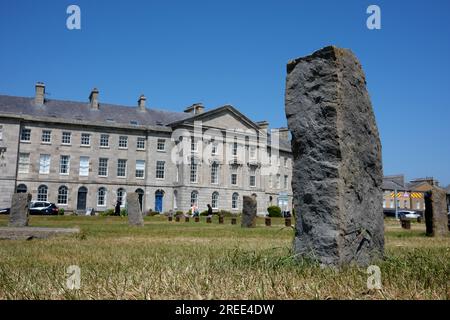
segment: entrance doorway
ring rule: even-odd
[[[155,193],[155,211],[161,213],[163,212],[163,203],[164,191],[162,190],[157,190]]]
[[[87,201],[87,192],[88,192],[87,188],[83,186],[78,189],[77,202],[77,210],[82,211],[86,211]]]
[[[145,194],[144,190],[143,190],[139,188],[140,189],[136,189],[135,193],[137,193],[141,211],[143,211],[143,202],[144,194]]]

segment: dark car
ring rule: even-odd
[[[37,215],[57,215],[59,210],[59,208],[53,203],[52,203],[45,201],[31,201],[29,206],[29,210],[30,214]]]
[[[0,209],[0,214],[9,214],[10,212],[10,208],[2,208],[4,209]]]

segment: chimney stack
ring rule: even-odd
[[[285,127],[283,127],[278,129],[279,134],[279,138],[283,140],[289,140],[289,129]]]
[[[89,97],[91,109],[96,110],[100,109],[99,108],[99,104],[98,99],[99,92],[97,88],[94,88],[91,92]]]
[[[204,107],[202,103],[196,103],[191,106],[185,109],[184,112],[186,113],[190,113],[194,115],[200,114],[203,113],[205,108]]]
[[[269,126],[269,123],[268,122],[264,120],[265,121],[260,121],[256,123],[258,125],[261,130],[267,130]]]
[[[41,82],[37,82],[35,86],[35,103],[37,106],[41,106],[44,104],[45,96],[45,84]]]
[[[138,104],[139,111],[146,111],[146,98],[143,94],[139,97]]]

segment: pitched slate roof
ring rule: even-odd
[[[46,99],[44,106],[36,106],[33,98],[20,97],[0,95],[0,113],[38,117],[47,117],[70,120],[78,120],[90,122],[105,122],[131,125],[132,121],[136,121],[138,125],[149,126],[164,125],[190,117],[192,115],[182,112],[175,112],[159,110],[151,108],[144,111],[140,111],[137,106],[133,107],[100,103],[99,110],[93,110],[88,102],[77,102],[58,100]]]

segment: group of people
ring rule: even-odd
[[[200,214],[198,207],[195,203],[191,206],[191,213],[193,217],[198,217]],[[213,215],[213,211],[211,205],[209,204],[207,204],[208,212],[208,216],[211,217]]]

